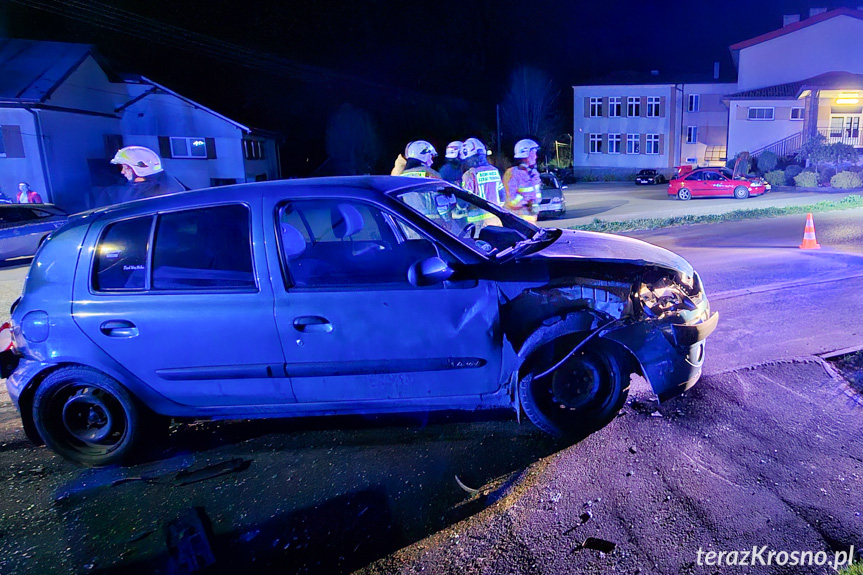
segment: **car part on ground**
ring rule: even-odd
[[[522,409],[539,428],[552,433],[585,434],[609,422],[626,398],[630,373],[641,373],[663,401],[696,384],[704,358],[704,341],[717,325],[695,271],[681,256],[639,241],[605,234],[537,227],[477,197],[441,181],[416,181],[393,177],[357,177],[255,183],[147,199],[95,211],[57,231],[39,252],[12,315],[13,348],[0,357],[3,376],[28,436],[78,464],[97,466],[129,461],[153,417],[225,419],[384,413],[424,410]]]

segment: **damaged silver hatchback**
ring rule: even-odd
[[[1,359],[7,386],[30,438],[83,465],[101,465],[125,461],[146,434],[147,424],[167,418],[231,419],[511,407],[551,434],[585,434],[606,424],[626,401],[631,372],[643,375],[662,401],[682,392],[698,381],[704,359],[704,340],[717,326],[696,271],[681,257],[647,243],[614,235],[539,228],[447,183],[400,177],[349,177],[256,183],[187,192],[108,207],[75,217],[46,241],[35,258],[12,317],[14,348]]]

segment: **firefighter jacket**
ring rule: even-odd
[[[513,208],[519,207],[527,205],[538,204],[541,198],[541,177],[535,167],[527,166],[525,163],[509,168],[504,178],[507,184],[506,191],[506,202],[508,207]]]
[[[463,174],[461,182],[462,188],[485,199],[489,202],[496,205],[502,205],[505,198],[505,192],[499,171],[493,165],[484,165],[472,167]]]

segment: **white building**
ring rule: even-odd
[[[97,206],[104,188],[123,183],[118,168],[109,163],[115,152],[124,145],[144,145],[162,155],[164,169],[190,188],[279,178],[277,140],[274,134],[253,130],[145,78],[122,78],[114,75],[91,46],[0,38],[0,191],[12,198],[20,181],[27,181],[43,198],[73,212]]]
[[[574,122],[573,165],[578,168],[612,169],[667,168],[682,164],[719,165],[743,150],[756,156],[766,150],[782,155],[794,154],[805,141],[819,133],[832,142],[841,142],[863,149],[860,128],[863,106],[863,11],[844,8],[827,12],[815,9],[804,21],[796,15],[784,16],[784,27],[729,47],[738,70],[738,83],[637,82],[629,84],[574,86]],[[642,103],[636,111],[628,105],[636,100]],[[618,101],[625,107],[617,114]],[[655,103],[645,108],[645,101]]]

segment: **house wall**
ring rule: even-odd
[[[738,89],[742,91],[798,81],[833,71],[843,71],[863,75],[863,20],[845,15],[840,15],[793,32],[740,50],[738,70]]]
[[[148,147],[159,153],[159,137],[213,138],[215,142],[216,159],[185,159],[162,157],[164,170],[190,188],[210,187],[212,179],[233,179],[240,183],[245,181],[246,173],[241,141],[244,133],[234,125],[204,110],[195,107],[169,94],[151,94],[124,110],[121,126],[125,145],[139,145]],[[144,92],[148,86],[133,86]]]
[[[14,201],[17,190],[18,183],[25,181],[29,183],[32,189],[40,193],[44,201],[50,200],[45,192],[48,188],[43,174],[41,157],[34,115],[23,108],[0,108],[0,126],[16,126],[20,133],[24,157],[0,157],[0,190],[8,197]]]
[[[693,163],[691,159],[695,159],[694,164],[700,166],[721,164],[723,161],[709,161],[704,158],[708,147],[727,146],[728,126],[728,108],[722,101],[723,96],[735,92],[737,88],[736,84],[730,83],[705,83],[703,84],[683,84],[682,111],[682,125],[680,131],[680,153],[678,158],[679,164]],[[699,97],[699,110],[692,112],[688,111],[689,96],[696,93]],[[687,130],[691,125],[697,128],[696,143],[686,143]]]
[[[805,107],[805,100],[734,100],[730,102],[729,117],[728,158],[734,157],[740,151],[748,151],[753,152],[803,131],[803,120],[791,120],[790,116],[792,107]],[[774,120],[748,120],[749,107],[774,107]]]
[[[675,85],[663,84],[649,85],[599,85],[574,87],[574,119],[573,166],[580,168],[652,168],[673,166],[674,148],[671,126],[675,125],[675,117],[679,116]],[[660,117],[646,117],[646,97],[661,97]],[[608,97],[620,96],[622,100],[622,117],[608,117]],[[660,154],[647,154],[645,138],[646,134],[660,134]],[[641,138],[641,151],[637,154],[626,154],[627,134],[639,134]],[[627,97],[641,97],[640,117],[630,117],[626,115]],[[603,97],[603,117],[589,117],[589,102],[591,97]],[[589,153],[589,134],[603,134],[603,151],[599,153]],[[621,133],[621,153],[608,153],[608,136],[610,134]]]

